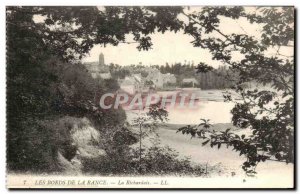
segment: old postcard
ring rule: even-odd
[[[295,137],[294,132],[294,73],[295,69],[294,52],[294,7],[215,6],[6,6],[7,130],[7,187],[11,189],[44,188],[90,188],[109,189],[114,188],[151,189],[251,188],[294,188]]]

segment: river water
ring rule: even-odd
[[[246,158],[239,156],[239,154],[230,148],[222,147],[218,150],[216,147],[212,148],[208,145],[202,147],[202,140],[195,138],[191,139],[191,137],[187,135],[183,135],[180,133],[176,133],[176,130],[165,127],[161,127],[158,131],[162,144],[170,147],[174,149],[183,157],[189,157],[193,163],[215,165],[221,165],[226,172],[225,176],[230,176],[231,172],[234,172],[235,176],[241,176],[243,179],[247,178],[241,167]],[[177,108],[168,109],[169,114],[167,123],[172,124],[199,124],[201,118],[210,119],[210,123],[214,124],[219,123],[230,123],[232,116],[230,112],[234,105],[233,103],[223,102],[223,91],[217,90],[210,90],[202,91],[198,91],[199,101],[196,102],[197,108],[192,110],[191,109]],[[292,184],[293,176],[293,165],[280,162],[268,161],[258,165],[256,169],[258,173],[257,178],[273,181],[279,181],[279,184],[284,184],[288,185]],[[131,121],[139,111],[126,111],[128,120]],[[239,134],[249,134],[249,130],[240,130],[235,132]],[[169,91],[167,92],[160,92],[163,93],[173,93]]]
[[[182,108],[178,106],[171,107],[171,109],[167,104],[166,108],[168,112],[168,123],[173,124],[198,124],[201,119],[210,119],[211,124],[218,123],[230,123],[232,117],[230,112],[234,105],[234,103],[230,102],[224,102],[223,93],[225,91],[219,90],[194,90],[189,92],[195,93],[197,97],[197,101],[195,101],[192,109],[188,105]],[[137,110],[133,110],[131,111],[126,111],[129,122],[130,121],[140,112]],[[179,91],[163,91],[157,93],[160,95],[170,95],[175,93]]]

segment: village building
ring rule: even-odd
[[[110,72],[106,72],[108,73],[99,73],[100,78],[105,79],[111,79],[112,77]]]
[[[163,88],[165,85],[170,84],[176,84],[176,78],[174,74],[166,73],[168,74],[162,74],[158,69],[154,68],[148,68],[147,71],[148,71],[148,75],[145,79],[145,82],[151,82],[155,88]]]
[[[141,92],[143,86],[143,82],[142,79],[141,74],[134,74],[131,76],[127,76],[123,79],[119,79],[118,82],[120,86],[120,89],[125,92],[129,94],[134,94],[138,92]]]
[[[163,81],[164,85],[175,84],[176,84],[176,78],[174,74],[166,73],[168,74],[162,74],[163,76]]]
[[[161,73],[158,69],[154,68],[149,68],[147,69],[148,73],[148,75],[145,79],[145,82],[152,83],[152,87],[158,88],[162,88],[163,86],[163,78]]]
[[[194,78],[184,78],[182,81],[182,86],[191,85],[194,89],[195,86],[199,85],[199,82]]]

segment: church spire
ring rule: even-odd
[[[99,56],[99,64],[100,66],[104,66],[104,56],[102,52],[101,52]]]

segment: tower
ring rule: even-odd
[[[102,52],[99,56],[99,66],[104,66],[104,56]]]

